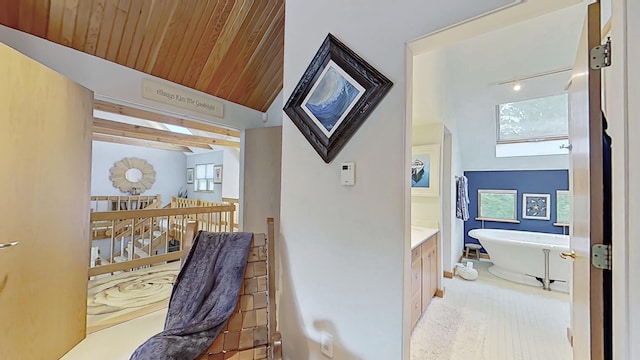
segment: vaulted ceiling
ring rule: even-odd
[[[143,72],[264,112],[282,89],[284,26],[284,0],[0,0],[0,23],[4,25]]]

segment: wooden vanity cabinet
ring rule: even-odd
[[[422,312],[422,304],[421,300],[422,296],[422,284],[423,280],[422,273],[422,254],[421,245],[412,250],[411,255],[412,262],[411,265],[411,318],[412,328],[416,324]]]
[[[420,317],[424,312],[437,291],[438,262],[437,249],[437,233],[430,237],[421,244],[412,249],[411,254],[411,319],[412,329],[416,324]]]
[[[437,233],[421,245],[422,275],[422,286],[421,290],[422,294],[422,300],[421,307],[423,312],[425,311],[431,300],[436,293],[437,289],[437,248],[436,241]]]

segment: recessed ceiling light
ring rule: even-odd
[[[520,91],[522,87],[520,82],[515,82],[513,85],[513,90],[516,91]]]

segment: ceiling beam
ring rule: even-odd
[[[182,134],[135,125],[132,125],[98,118],[94,118],[94,132],[105,134],[134,138],[153,141],[166,142],[173,144],[198,147],[210,149],[213,145],[239,148],[240,144],[236,142],[205,137],[193,135]]]
[[[95,141],[115,143],[129,145],[145,147],[161,149],[174,151],[192,153],[193,151],[189,147],[158,142],[129,138],[117,137],[108,135],[98,134],[93,134],[93,140]]]
[[[156,142],[163,142],[182,146],[195,147],[204,149],[211,150],[212,148],[206,144],[196,143],[180,140],[170,140],[158,137],[117,130],[106,128],[94,127],[93,132],[95,134],[111,135],[112,136],[132,138]]]
[[[94,109],[111,113],[123,115],[168,124],[180,126],[190,129],[200,130],[220,135],[234,137],[239,139],[240,135],[239,131],[227,129],[212,125],[206,124],[200,122],[188,120],[177,117],[155,113],[153,112],[126,106],[98,100],[94,100]]]

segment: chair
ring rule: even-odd
[[[464,245],[466,249],[465,252],[465,258],[474,259],[480,260],[480,250],[482,246],[478,244],[469,243]],[[474,251],[473,255],[472,257],[469,250]]]

